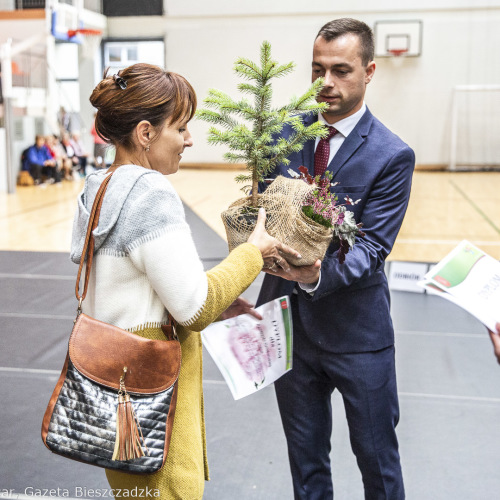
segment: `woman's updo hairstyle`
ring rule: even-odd
[[[117,75],[108,76],[109,67],[105,72],[102,80],[95,88],[90,97],[90,102],[97,110],[95,121],[95,128],[98,135],[105,141],[128,148],[132,148],[132,132],[138,123],[144,120],[149,121],[159,134],[167,118],[172,123],[183,119],[190,120],[195,113],[197,104],[196,95],[193,88],[185,78],[178,74],[166,71],[157,66],[143,63],[138,63],[119,71]]]

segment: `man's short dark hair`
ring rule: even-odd
[[[360,40],[361,50],[361,57],[363,66],[367,66],[374,58],[374,39],[372,30],[368,25],[361,21],[350,18],[340,18],[329,22],[322,27],[319,31],[316,38],[321,36],[325,41],[329,42],[336,39],[341,36],[352,33],[358,36]]]

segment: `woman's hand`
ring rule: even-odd
[[[270,236],[265,229],[265,224],[266,216],[264,208],[260,208],[256,225],[248,240],[248,242],[253,244],[258,247],[261,252],[264,262],[264,269],[277,270],[279,267],[286,271],[290,270],[290,266],[286,259],[287,255],[300,259],[301,257],[299,253],[290,247],[282,243],[275,238]]]
[[[242,297],[239,297],[220,315],[223,320],[238,316],[242,314],[249,314],[259,320],[263,319],[261,315],[254,309],[253,310],[254,305]]]

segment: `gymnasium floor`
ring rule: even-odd
[[[51,497],[92,498],[106,493],[107,484],[102,470],[54,456],[40,442],[41,418],[61,368],[76,307],[74,284],[76,268],[68,259],[72,217],[80,183],[65,183],[61,187],[19,188],[15,195],[0,195],[0,419],[3,431],[0,435],[0,498],[32,498],[36,490],[60,488]],[[398,431],[408,500],[486,500],[499,498],[500,485],[498,424],[500,420],[500,371],[484,327],[464,312],[441,299],[423,294],[392,291],[392,308],[396,334],[396,349],[401,415]],[[272,388],[235,402],[209,355],[205,355],[204,380],[209,457],[212,481],[206,484],[206,500],[292,499],[284,439]],[[500,173],[442,173],[416,172],[410,206],[391,259],[400,261],[437,262],[462,239],[468,239],[495,257],[500,259]],[[218,213],[241,194],[233,181],[234,171],[183,170],[171,178],[186,205],[187,217],[205,267],[210,268],[228,254]],[[361,479],[350,450],[341,397],[334,393],[333,472],[337,500],[363,499]],[[260,279],[245,294],[252,300],[257,296]]]
[[[417,171],[414,176],[410,202],[403,226],[389,260],[421,262],[437,262],[463,239],[468,239],[496,258],[500,260],[500,172],[471,173],[467,172],[457,173]],[[69,245],[74,207],[74,200],[82,185],[78,182],[37,188],[20,188],[15,195],[0,194],[0,250],[47,251],[69,251]],[[221,238],[226,238],[219,214],[231,203],[242,196],[240,185],[233,180],[237,172],[228,170],[184,169],[169,178],[185,203]]]

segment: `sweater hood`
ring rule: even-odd
[[[124,204],[137,181],[144,175],[161,175],[154,171],[135,165],[121,165],[114,173],[105,193],[97,227],[93,232],[95,245],[94,253],[99,250],[117,222]],[[83,190],[78,196],[76,213],[74,218],[70,256],[71,260],[77,264],[80,262],[93,203],[98,190],[108,171],[99,170],[87,176]]]

